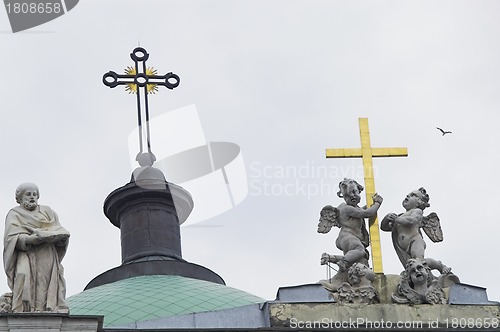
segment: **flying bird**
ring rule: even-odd
[[[449,131],[446,131],[438,127],[435,127],[440,131],[441,131],[443,137],[445,134],[449,134],[453,132]]]

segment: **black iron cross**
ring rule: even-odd
[[[180,82],[179,76],[171,72],[164,75],[152,75],[147,73],[146,61],[150,57],[145,49],[141,47],[136,47],[130,55],[135,64],[135,73],[121,75],[111,71],[103,75],[103,83],[108,87],[113,88],[119,85],[136,85],[138,117],[139,145],[140,150],[136,158],[141,166],[151,166],[156,159],[151,150],[151,145],[149,123],[148,94],[148,85],[161,85],[171,89],[176,88]],[[146,129],[146,135],[147,153],[144,153],[143,142],[142,109],[142,102],[144,102],[144,106]],[[144,101],[141,100],[141,88],[144,94]]]

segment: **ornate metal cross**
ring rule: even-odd
[[[361,157],[363,162],[364,175],[367,206],[373,205],[373,200],[372,196],[376,193],[373,171],[372,157],[389,157],[408,156],[407,148],[371,148],[368,118],[359,118],[359,123],[361,143],[361,148],[343,149],[326,149],[326,158],[342,158]],[[373,269],[375,273],[383,273],[379,228],[377,214],[369,220],[370,243]]]
[[[151,166],[156,159],[151,150],[151,144],[149,122],[148,94],[156,92],[158,84],[171,89],[176,88],[180,82],[179,76],[171,72],[164,75],[156,75],[156,70],[147,67],[146,65],[149,55],[145,49],[141,47],[136,47],[130,55],[136,66],[127,68],[126,74],[118,74],[114,71],[110,71],[103,75],[103,83],[108,87],[113,88],[119,85],[127,85],[127,89],[131,93],[137,93],[138,128],[139,136],[139,152],[136,159],[141,166]],[[146,141],[147,153],[144,153],[144,135]],[[143,121],[142,114],[144,110],[145,128],[143,126]],[[141,99],[141,89],[145,97]]]

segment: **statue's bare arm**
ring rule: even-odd
[[[383,231],[392,231],[393,225],[394,225],[394,221],[397,217],[397,214],[393,213],[389,213],[382,219],[381,224],[380,226]]]
[[[406,226],[414,225],[421,221],[423,217],[423,213],[421,209],[417,208],[416,208],[412,210],[411,210],[409,214],[406,213],[402,215],[397,217],[395,221],[400,224],[403,225],[408,225]]]
[[[373,196],[374,204],[370,207],[365,209],[363,208],[350,206],[346,205],[344,208],[346,215],[347,215],[354,218],[369,218],[375,216],[383,200],[383,199],[380,195],[376,194]]]

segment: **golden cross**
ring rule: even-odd
[[[373,169],[372,157],[391,157],[408,156],[407,148],[371,148],[368,118],[359,118],[359,123],[361,143],[361,148],[343,149],[326,149],[326,158],[344,158],[361,157],[363,162],[364,175],[367,206],[371,206],[373,202],[372,196],[376,193],[375,188]],[[371,251],[373,269],[375,273],[383,273],[381,248],[380,241],[380,236],[377,215],[369,220],[369,227]]]

